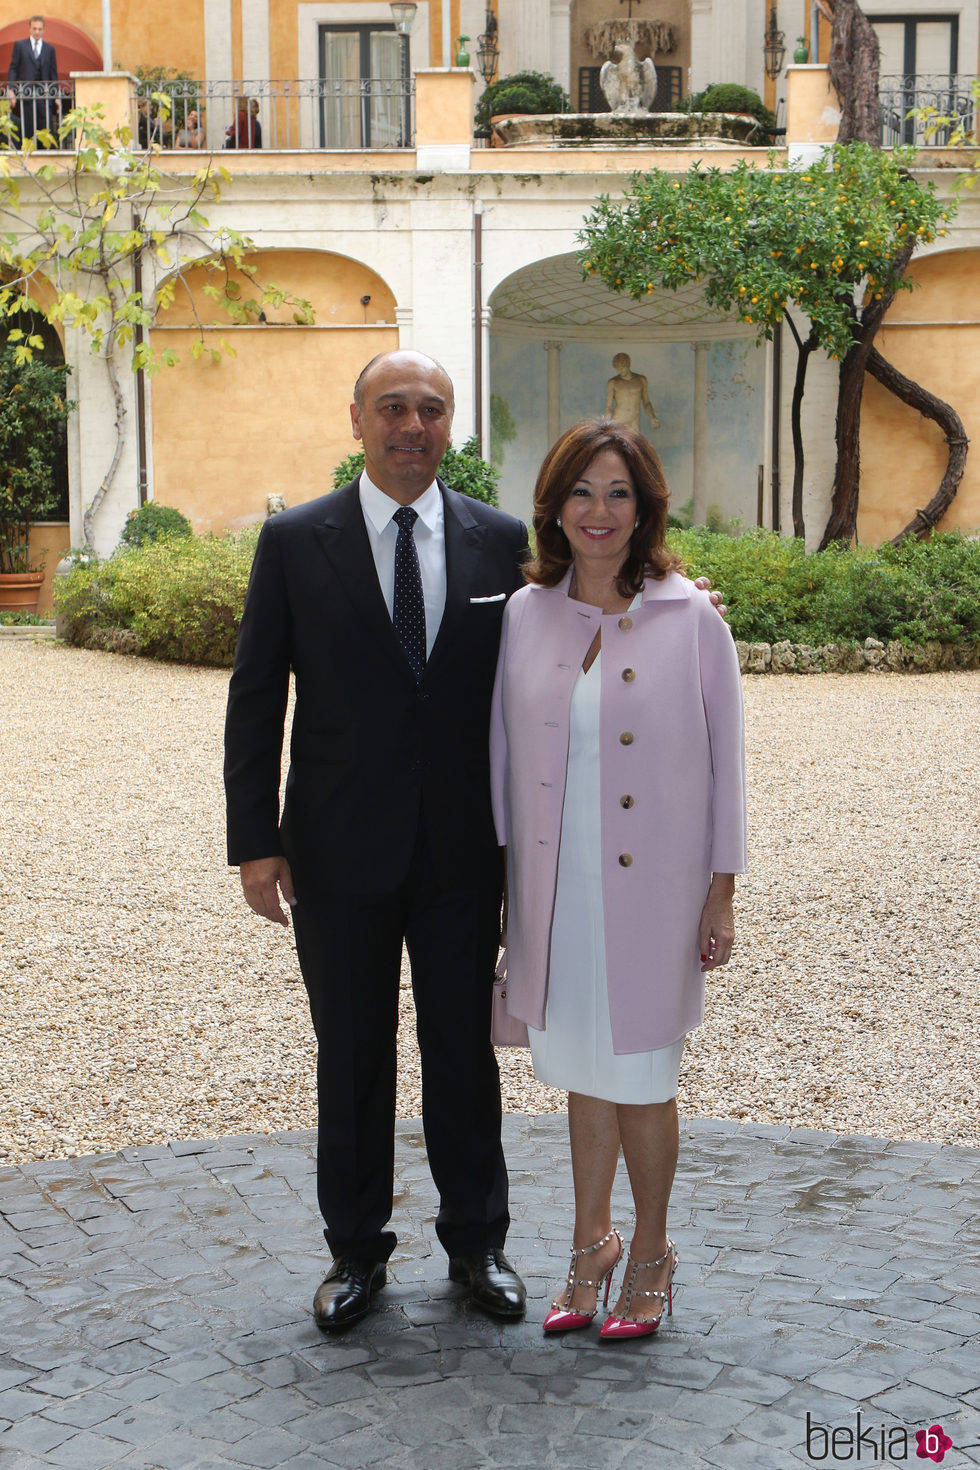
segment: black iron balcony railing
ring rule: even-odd
[[[156,143],[167,149],[365,150],[414,147],[414,77],[381,78],[276,80],[140,83],[137,90],[138,143]],[[158,94],[163,90],[170,99],[169,111],[160,104]]]
[[[10,131],[5,133],[2,141],[5,146],[18,146],[44,131],[50,132],[56,139],[62,121],[74,107],[74,84],[70,81],[50,82],[15,82],[5,85],[0,81],[0,98],[7,98],[8,89],[12,94],[9,117]],[[72,148],[74,139],[68,138],[61,146]]]
[[[962,130],[968,136],[975,133],[977,124],[976,76],[948,74],[881,76],[879,85],[882,119],[882,145],[888,148],[902,143],[923,146],[946,146],[952,134]],[[934,110],[932,115],[955,120],[938,128],[929,121],[928,109]]]

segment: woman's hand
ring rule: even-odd
[[[727,964],[731,956],[734,938],[733,900],[735,885],[734,874],[713,874],[699,924],[699,941],[702,972],[706,972]]]

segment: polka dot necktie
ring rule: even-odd
[[[393,625],[417,681],[421,680],[426,662],[426,636],[424,598],[419,563],[413,529],[418,513],[409,506],[402,506],[392,517],[398,527],[395,551],[394,578]]]

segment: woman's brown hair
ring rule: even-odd
[[[637,431],[620,421],[596,419],[577,423],[557,440],[543,461],[535,486],[533,522],[536,541],[536,556],[523,570],[529,582],[551,587],[559,583],[571,565],[572,555],[565,533],[557,523],[563,506],[575,485],[598,454],[607,449],[619,454],[627,465],[636,495],[637,523],[617,578],[617,589],[623,597],[641,592],[645,576],[661,579],[670,571],[682,569],[681,560],[666,548],[665,539],[669,495],[659,458],[647,440]]]

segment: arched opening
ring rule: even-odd
[[[204,262],[190,270],[171,310],[164,312],[149,336],[153,350],[175,349],[181,362],[153,377],[151,391],[153,497],[184,512],[198,531],[223,531],[265,518],[270,495],[281,496],[291,506],[331,490],[333,470],[353,448],[348,410],[353,382],[365,361],[398,345],[394,294],[379,275],[361,262],[333,253],[304,250],[256,251],[250,258],[260,282],[273,283],[313,303],[315,325],[297,325],[291,307],[267,307],[255,325],[233,326],[202,290],[213,268]],[[195,360],[191,348],[203,336],[206,352]],[[254,284],[242,276],[242,293],[254,294]],[[222,339],[233,349],[234,357],[221,350]]]
[[[7,346],[9,331],[15,330],[41,338],[44,346],[34,349],[35,357],[52,366],[63,367],[65,363],[63,345],[56,329],[40,315],[21,313],[17,317],[0,321],[0,351]],[[56,432],[52,466],[59,503],[49,519],[55,523],[67,523],[69,514],[68,441],[66,423],[58,423]],[[66,394],[71,397],[70,381],[66,385]]]
[[[43,615],[50,611],[52,580],[58,561],[70,545],[69,508],[68,425],[64,421],[55,425],[50,464],[57,496],[57,504],[45,520],[32,523],[30,535],[30,563],[32,568],[43,570],[46,576],[38,598],[37,611]],[[0,352],[7,346],[10,330],[19,330],[31,336],[40,337],[43,345],[34,349],[35,357],[54,367],[63,367],[65,363],[64,347],[58,330],[37,311],[0,321]],[[34,281],[31,293],[34,299],[50,298],[52,293],[44,281]],[[69,377],[64,385],[67,396],[72,398],[72,385]]]
[[[672,507],[700,520],[756,524],[760,467],[765,463],[766,353],[756,345],[753,329],[708,308],[699,285],[673,292],[654,292],[639,302],[611,292],[594,277],[583,281],[575,254],[542,259],[506,278],[491,295],[490,382],[491,455],[501,470],[501,502],[509,509],[526,517],[538,467],[545,452],[560,432],[581,419],[615,413],[631,419],[658,450],[672,494]],[[630,358],[626,369],[614,359]]]

